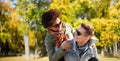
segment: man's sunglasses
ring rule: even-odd
[[[82,35],[82,33],[80,31],[76,30],[78,36]],[[84,35],[86,37],[89,35]]]
[[[78,36],[82,35],[81,34],[81,32],[77,30],[76,31]]]

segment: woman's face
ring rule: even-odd
[[[58,18],[51,24],[53,25],[49,27],[48,30],[49,31],[51,35],[56,36],[56,37],[63,32],[62,25],[62,20],[61,22],[60,18]]]

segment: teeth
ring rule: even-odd
[[[58,34],[62,33],[62,31],[61,31],[58,31],[53,33]]]
[[[58,32],[55,32],[55,34],[58,34]]]

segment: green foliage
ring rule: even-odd
[[[0,26],[0,45],[1,51],[2,53],[15,52],[19,52],[23,49],[22,45],[23,47],[22,41],[23,37],[22,39],[23,34],[22,33],[24,32],[21,31],[20,22],[18,19],[18,15],[14,12],[14,8],[11,8],[9,4],[9,3],[0,2],[1,5],[0,6],[1,11],[0,12],[1,16],[0,14],[0,18],[2,18],[2,20],[0,20],[1,25]]]
[[[58,0],[52,0],[54,1],[50,4],[50,8],[48,9],[55,9],[60,10],[60,11],[62,14],[62,20],[70,24],[74,22],[75,18],[75,14],[73,13],[75,13],[75,9],[73,8],[74,6],[74,4],[69,1],[71,0],[60,0],[62,1]]]
[[[85,23],[92,24],[95,28],[95,36],[99,39],[99,43],[98,41],[97,46],[104,47],[104,46],[113,45],[114,42],[117,41],[118,41],[120,32],[119,29],[119,14],[120,16],[119,7],[119,2],[115,2],[115,4],[112,4],[113,1],[109,0],[98,0],[94,1],[84,0],[73,0],[72,2],[69,0],[60,0],[62,1],[57,0],[53,0],[52,4],[50,5],[50,9],[57,9],[61,11],[62,13],[62,20],[70,24],[76,29],[78,28],[81,23]]]
[[[26,0],[26,1],[21,0],[23,1],[19,0],[18,1],[16,8],[17,13],[19,13],[19,17],[20,15],[21,20],[23,23],[22,24],[24,25],[22,25],[24,29],[24,33],[25,31],[24,35],[25,33],[29,34],[30,47],[33,52],[35,49],[35,48],[39,49],[42,47],[37,47],[35,46],[36,42],[35,44],[35,39],[37,39],[37,45],[40,46],[42,45],[44,36],[45,34],[45,30],[41,23],[41,17],[43,13],[44,13],[46,8],[43,7],[49,4],[48,3],[44,4],[46,3],[39,0],[37,3],[35,1],[37,0],[33,1]]]
[[[97,42],[97,46],[102,47],[110,45],[114,45],[112,44],[116,41],[119,41],[120,37],[120,2],[117,0],[52,0],[52,2],[51,2],[47,0],[17,0],[16,6],[15,8],[11,8],[9,3],[0,2],[0,37],[0,48],[3,50],[9,51],[12,52],[19,52],[24,51],[24,42],[23,37],[26,32],[29,36],[29,42],[30,48],[33,52],[35,48],[35,39],[37,39],[38,45],[39,46],[41,46],[38,49],[42,50],[43,40],[45,36],[46,31],[45,30],[41,23],[41,17],[43,13],[47,10],[52,9],[57,9],[62,13],[62,17],[61,20],[71,25],[76,29],[80,26],[81,23],[87,23],[92,25],[95,29],[95,36],[100,40]],[[1,46],[5,46],[3,47],[1,47]]]

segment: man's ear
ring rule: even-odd
[[[92,37],[90,34],[88,37],[88,41],[90,41]]]
[[[89,41],[92,37],[91,35],[87,36],[89,37]]]

